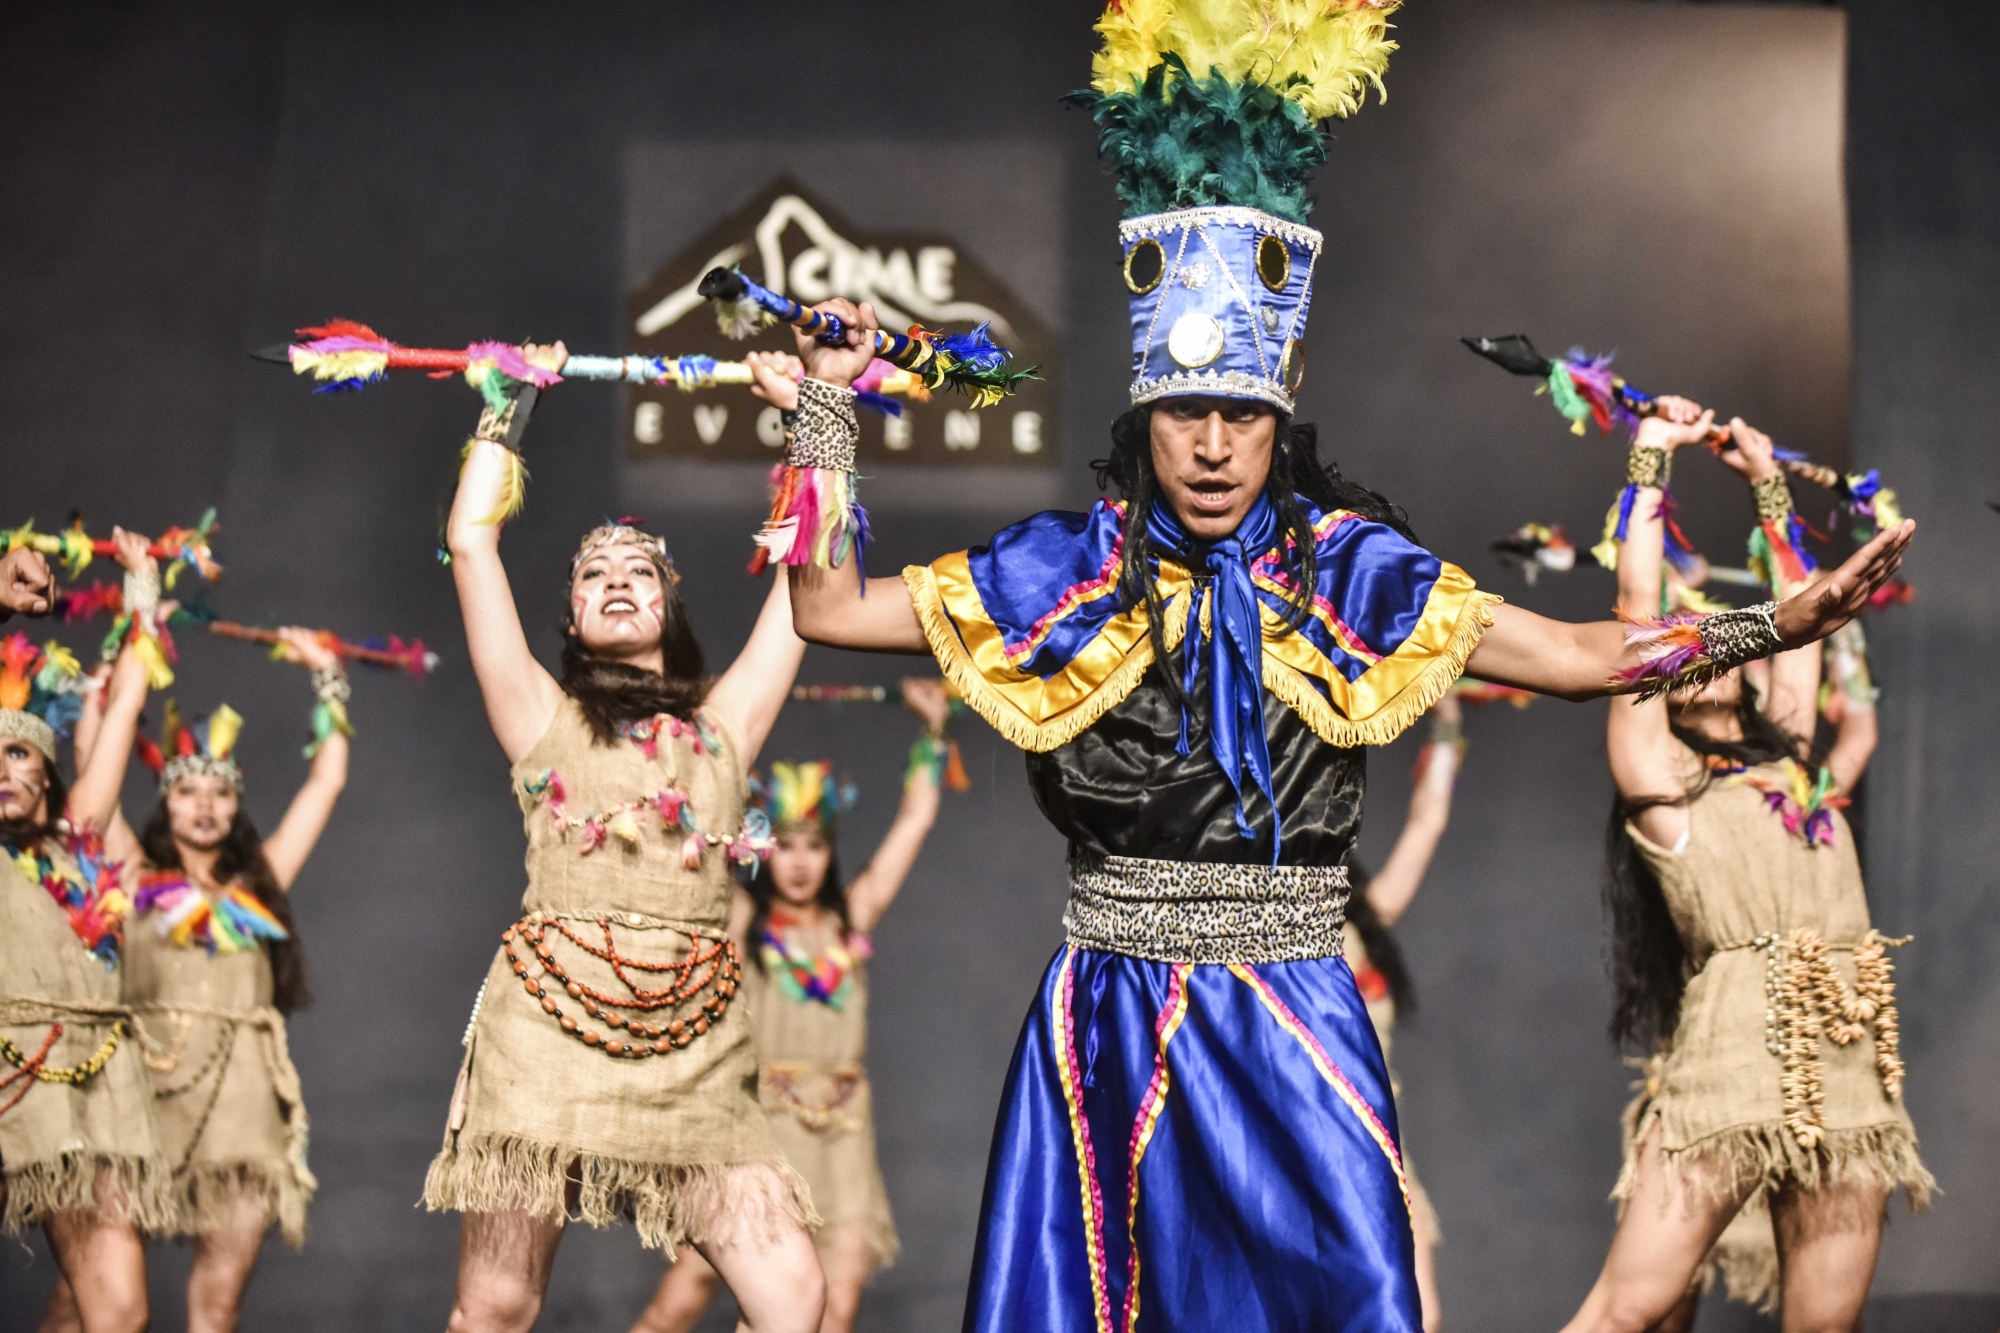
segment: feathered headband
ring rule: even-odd
[[[185,777],[208,776],[223,780],[240,793],[244,780],[232,753],[245,719],[227,704],[220,705],[209,717],[191,726],[185,724],[176,702],[170,700],[166,705],[158,744],[141,735],[136,744],[141,761],[157,775],[163,792]]]
[[[779,762],[772,764],[769,779],[751,778],[749,783],[753,806],[764,811],[774,831],[815,830],[831,836],[843,811],[851,808],[858,793],[853,785],[837,782],[830,761],[795,763]]]
[[[80,665],[74,655],[53,639],[39,648],[25,634],[15,633],[0,640],[0,737],[23,740],[39,749],[51,764],[56,762],[57,735],[68,735],[81,711],[84,681]]]
[[[1093,62],[1092,85],[1067,99],[1088,109],[1100,128],[1099,154],[1116,169],[1126,216],[1119,229],[1134,348],[1132,403],[1140,405],[1173,395],[1200,394],[1260,400],[1290,413],[1304,374],[1303,338],[1322,235],[1305,224],[1312,206],[1306,179],[1328,156],[1322,121],[1353,114],[1372,85],[1380,94],[1390,52],[1387,17],[1399,0],[1113,0],[1095,27],[1104,42]]]
[[[645,532],[632,524],[642,520],[628,518],[594,528],[584,536],[570,566],[570,576],[572,580],[583,561],[596,551],[613,545],[635,545],[646,551],[660,567],[665,576],[674,584],[679,584],[680,577],[663,538]]]

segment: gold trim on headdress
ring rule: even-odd
[[[624,544],[639,546],[652,556],[670,581],[677,585],[680,577],[663,538],[644,532],[628,523],[603,524],[584,535],[570,565],[570,576],[573,580],[577,570],[583,561],[593,552],[606,547]]]

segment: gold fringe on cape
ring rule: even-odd
[[[945,679],[968,706],[1011,743],[1029,751],[1045,752],[1069,743],[1129,695],[1154,661],[1151,636],[1143,637],[1090,695],[1056,719],[1039,725],[1028,718],[985,679],[962,640],[939,591],[934,570],[928,566],[908,566],[903,572],[921,628]],[[1468,597],[1446,648],[1388,704],[1358,723],[1340,715],[1304,674],[1266,653],[1263,668],[1264,686],[1295,712],[1327,744],[1345,748],[1389,743],[1415,722],[1463,675],[1467,660],[1495,619],[1493,609],[1503,599],[1477,590]],[[1185,633],[1187,592],[1181,592],[1165,606],[1164,636],[1171,651]],[[1129,612],[1143,624],[1146,614],[1143,604]]]
[[[775,1236],[791,1225],[813,1230],[821,1224],[804,1181],[783,1159],[743,1163],[647,1163],[605,1156],[513,1136],[455,1134],[431,1164],[422,1200],[430,1211],[486,1212],[519,1211],[542,1217],[563,1217],[572,1179],[578,1188],[572,1218],[597,1228],[611,1225],[629,1213],[644,1247],[662,1249],[670,1260],[683,1241]]]
[[[0,1229],[11,1235],[38,1224],[59,1212],[112,1210],[144,1233],[162,1233],[175,1225],[177,1213],[168,1163],[157,1158],[78,1151],[29,1163],[5,1173],[6,1194],[4,1218],[0,1218]]]

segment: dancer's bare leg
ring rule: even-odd
[[[1691,1284],[1681,1299],[1668,1314],[1653,1327],[1650,1333],[1691,1333],[1702,1293],[1698,1284]]]
[[[262,1199],[244,1198],[224,1228],[197,1236],[187,1289],[188,1333],[235,1333],[240,1321],[245,1291],[256,1266],[270,1218]]]
[[[1773,1191],[1771,1202],[1781,1271],[1782,1333],[1852,1333],[1859,1328],[1878,1254],[1889,1192],[1875,1187],[1840,1186],[1811,1191],[1790,1188]]]
[[[818,1333],[826,1298],[826,1284],[812,1240],[800,1224],[786,1220],[768,1226],[750,1222],[698,1241],[695,1245],[732,1291],[742,1315],[738,1333]],[[783,1218],[788,1190],[776,1172],[766,1165],[737,1167],[733,1187],[739,1203],[738,1214],[746,1219]]]
[[[451,1333],[526,1333],[538,1317],[549,1281],[553,1259],[564,1230],[565,1219],[512,1211],[495,1213],[468,1212],[462,1215],[456,1296],[448,1327]]]
[[[1437,1284],[1435,1244],[1419,1240],[1414,1249],[1414,1266],[1420,1302],[1423,1333],[1438,1333],[1441,1320],[1441,1307]]]
[[[1721,1196],[1697,1183],[1691,1185],[1665,1169],[1655,1127],[1640,1147],[1636,1185],[1627,1201],[1600,1277],[1563,1333],[1647,1333],[1674,1310],[1687,1292],[1702,1259],[1740,1207],[1748,1190]]]
[[[826,1306],[818,1333],[851,1333],[863,1290],[871,1270],[865,1227],[861,1225],[836,1225],[821,1233],[817,1246],[826,1281]]]
[[[664,1273],[652,1300],[632,1327],[631,1333],[689,1333],[709,1307],[722,1286],[722,1280],[711,1265],[690,1246],[681,1248],[678,1258]]]
[[[103,1209],[93,1212],[74,1211],[55,1214],[44,1223],[44,1231],[62,1277],[41,1328],[47,1333],[78,1328],[84,1333],[142,1333],[149,1323],[143,1244],[135,1228],[123,1220],[106,1220],[121,1216],[117,1209]]]

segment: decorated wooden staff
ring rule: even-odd
[[[0,529],[0,552],[27,547],[57,559],[71,578],[80,575],[98,555],[112,555],[116,549],[110,538],[92,538],[84,528],[81,513],[73,514],[67,527],[57,532],[36,532],[32,519],[13,529]],[[153,558],[167,562],[162,576],[166,588],[172,588],[183,566],[193,568],[203,579],[212,582],[220,578],[223,569],[213,558],[208,536],[216,529],[216,511],[211,507],[195,528],[169,527],[148,548]]]
[[[314,631],[314,638],[341,659],[383,669],[404,671],[421,680],[437,667],[438,657],[419,640],[405,641],[398,636],[372,637],[359,643],[348,642],[330,630]],[[283,642],[278,630],[216,618],[205,606],[183,604],[165,620],[170,628],[198,627],[217,637],[276,646]],[[69,624],[102,614],[123,615],[123,592],[119,586],[100,582],[85,588],[72,589],[55,597],[53,610]]]
[[[791,697],[794,702],[825,703],[904,704],[906,697],[903,685],[805,684],[793,687]],[[970,789],[970,780],[964,768],[960,748],[956,739],[940,732],[920,739],[918,753],[935,766],[942,784],[951,791],[962,792]],[[946,680],[945,689],[951,697],[949,711],[953,715],[963,712],[966,706]]]
[[[1015,390],[1022,381],[1035,378],[1038,367],[1011,368],[1011,352],[991,342],[984,324],[967,334],[940,334],[913,327],[907,336],[877,329],[874,334],[876,356],[917,376],[927,389],[951,388],[967,395],[975,408],[992,405]],[[788,323],[828,344],[837,345],[846,338],[846,325],[836,314],[813,310],[766,288],[735,269],[717,267],[704,276],[697,289],[700,296],[715,303],[719,322],[726,336],[740,340],[777,321]]]
[[[1591,356],[1576,347],[1560,359],[1543,356],[1526,336],[1517,334],[1498,338],[1468,337],[1460,339],[1469,349],[1515,375],[1537,378],[1557,409],[1571,424],[1572,434],[1584,435],[1586,421],[1595,421],[1601,432],[1608,434],[1615,425],[1631,425],[1655,412],[1655,398],[1610,372],[1611,355]],[[1878,531],[1898,525],[1903,520],[1894,491],[1882,485],[1878,471],[1846,475],[1793,451],[1778,450],[1775,457],[1786,471],[1831,491],[1851,519],[1851,535],[1858,544],[1872,538]],[[1727,427],[1717,426],[1710,435],[1712,448],[1734,449]],[[1670,549],[1679,533],[1669,531]],[[1621,537],[1625,527],[1621,520],[1617,531]]]

